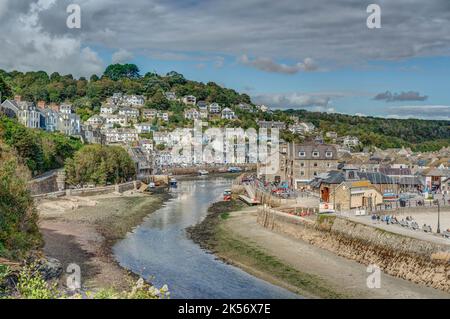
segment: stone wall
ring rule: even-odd
[[[27,187],[31,194],[32,196],[37,195],[59,191],[58,184],[58,175],[56,171],[44,177],[38,178],[32,180],[27,183]]]
[[[347,219],[328,215],[319,215],[316,220],[302,218],[263,207],[258,210],[258,223],[267,228],[279,233],[285,234],[294,238],[303,240],[309,243],[365,265],[373,264],[379,266],[384,273],[417,283],[450,292],[450,245],[441,245],[385,231],[377,228],[351,221]]]

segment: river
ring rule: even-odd
[[[299,298],[299,296],[257,278],[235,267],[224,263],[202,249],[187,237],[185,229],[202,221],[207,213],[207,209],[212,203],[221,199],[223,191],[231,186],[231,180],[223,178],[206,178],[204,179],[180,181],[177,189],[172,190],[174,198],[170,200],[160,209],[148,216],[141,225],[114,246],[113,251],[118,262],[124,267],[146,279],[150,280],[158,287],[167,284],[171,293],[171,298],[196,299],[220,299],[243,298],[255,299],[264,298],[270,299],[281,298]]]

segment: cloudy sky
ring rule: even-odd
[[[88,76],[93,73],[100,74],[109,63],[135,62],[143,73],[150,71],[161,73],[176,70],[191,79],[207,82],[212,81],[251,95],[255,101],[279,108],[298,108],[363,115],[377,115],[385,117],[409,117],[450,119],[450,0],[444,0],[369,0],[314,0],[127,0],[0,0],[0,68],[8,70],[44,70],[50,72],[71,73],[76,76]],[[368,29],[366,23],[368,15],[365,9],[371,2],[381,6],[381,29]],[[81,29],[69,29],[66,24],[68,4],[78,4],[81,9]]]

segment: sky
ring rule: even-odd
[[[450,0],[337,0],[333,1],[319,0],[127,0],[0,0],[0,69],[30,71],[42,70],[77,76],[101,75],[108,64],[115,63],[136,63],[143,74],[151,70],[161,74],[174,70],[190,79],[205,82],[211,81],[250,95],[254,102],[268,105],[274,108],[289,108],[399,118],[450,119]],[[370,3],[377,3],[381,9],[381,28],[369,29],[366,22],[370,14],[366,10]],[[67,28],[67,7],[72,3],[80,6],[81,28]]]

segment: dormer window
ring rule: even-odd
[[[319,152],[318,151],[314,151],[312,154],[313,157],[319,157]]]
[[[327,151],[325,154],[327,158],[331,158],[333,155],[334,154],[330,151]]]
[[[304,151],[300,151],[299,153],[299,157],[305,157],[306,155],[306,153]]]

